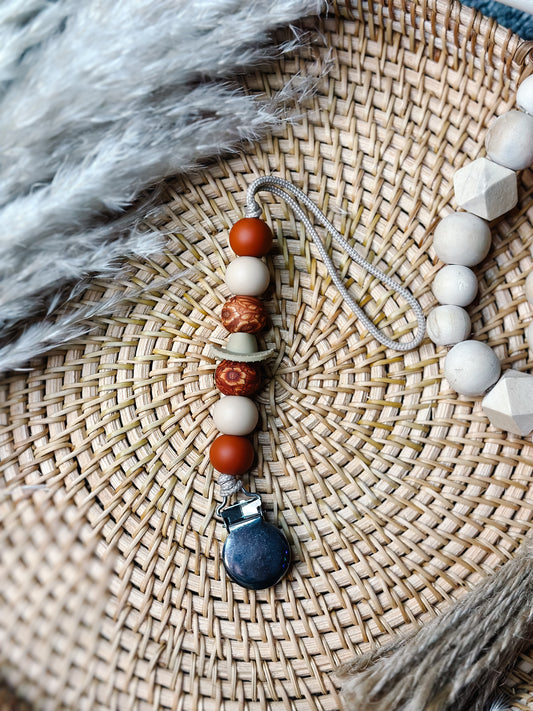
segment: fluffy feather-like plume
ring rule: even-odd
[[[422,627],[354,659],[339,670],[339,676],[345,680],[342,688],[346,711],[487,711],[503,707],[494,697],[518,655],[533,639],[533,538],[529,537],[523,543],[516,556],[466,594],[441,615],[432,619]]]
[[[149,293],[164,289],[177,280],[193,276],[196,270],[193,266],[171,275],[167,278],[159,279],[137,289],[131,289],[125,292],[118,292],[113,296],[98,302],[79,306],[53,320],[46,318],[39,322],[31,325],[24,331],[14,343],[0,348],[0,360],[5,366],[6,370],[14,369],[25,370],[20,364],[25,362],[27,350],[31,349],[36,355],[42,355],[57,347],[58,340],[67,341],[78,339],[95,329],[94,319],[112,314],[119,305],[134,301],[140,296],[146,297]],[[74,298],[79,295],[80,285],[74,287],[69,298]],[[54,301],[52,308],[60,305]],[[60,301],[59,294],[56,301]]]
[[[255,140],[281,119],[280,101],[260,101],[228,83],[239,71],[273,58],[298,43],[298,37],[284,46],[272,44],[272,31],[306,15],[317,13],[324,7],[324,0],[274,0],[268,3],[233,0],[126,0],[108,4],[95,0],[9,0],[0,9],[0,327],[4,345],[0,354],[0,371],[22,364],[9,357],[5,339],[31,314],[49,303],[56,291],[89,275],[103,276],[116,271],[119,257],[134,253],[151,254],[162,245],[156,234],[144,235],[116,215],[135,201],[143,189],[171,175],[191,170],[213,156],[234,148],[241,141]],[[26,360],[42,351],[38,344],[48,339],[49,324],[43,324],[44,332],[25,339]],[[70,321],[62,331],[60,318],[53,329],[59,345],[73,331]],[[283,97],[306,89],[296,81]],[[12,352],[21,352],[14,342]]]

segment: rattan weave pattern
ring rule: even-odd
[[[476,402],[458,399],[442,379],[440,367],[445,352],[426,340],[419,350],[403,355],[388,351],[367,336],[340,300],[300,227],[282,205],[266,196],[266,216],[279,240],[268,260],[273,280],[265,301],[273,324],[264,339],[278,350],[259,395],[260,423],[253,440],[259,457],[248,484],[262,494],[269,516],[286,531],[296,560],[288,577],[274,589],[253,593],[230,584],[221,570],[222,525],[214,520],[218,489],[206,452],[216,434],[208,411],[217,398],[208,343],[226,340],[218,315],[228,293],[222,275],[231,257],[226,230],[241,214],[247,185],[257,176],[271,171],[301,186],[369,260],[410,286],[427,311],[434,304],[430,281],[440,266],[431,247],[431,226],[452,207],[452,171],[479,154],[489,119],[510,107],[520,74],[528,71],[528,49],[515,36],[457,3],[434,0],[336,6],[319,27],[325,41],[302,55],[285,57],[278,67],[246,78],[250,91],[272,93],[297,72],[311,74],[328,60],[333,66],[314,97],[300,107],[302,117],[241,154],[209,166],[191,179],[169,182],[155,225],[168,234],[168,252],[152,262],[131,263],[131,275],[118,283],[96,283],[85,301],[190,269],[186,276],[125,303],[112,318],[99,320],[89,337],[34,364],[34,370],[5,377],[0,386],[0,470],[5,480],[0,500],[0,626],[1,678],[39,709],[231,711],[330,711],[341,708],[332,669],[358,652],[433,615],[513,554],[532,522],[533,449],[531,441],[491,429]],[[479,269],[480,295],[470,310],[475,336],[494,346],[505,367],[531,368],[522,329],[532,313],[524,298],[523,280],[531,266],[533,172],[520,174],[520,205],[494,227],[494,248]],[[331,254],[366,309],[400,338],[410,330],[412,314],[331,247]],[[526,656],[511,683],[515,710],[533,708],[533,689]]]

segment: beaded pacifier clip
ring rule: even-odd
[[[223,395],[211,410],[214,424],[221,434],[213,442],[210,449],[210,461],[219,475],[218,481],[224,502],[216,509],[229,531],[223,550],[223,563],[230,579],[248,589],[263,589],[276,584],[287,572],[290,562],[290,546],[283,532],[264,519],[260,494],[244,490],[241,478],[252,466],[255,457],[252,443],[247,437],[256,427],[260,415],[252,398],[262,384],[259,363],[273,355],[273,349],[259,351],[255,335],[266,327],[267,315],[259,296],[265,292],[270,282],[269,269],[262,259],[273,245],[272,229],[260,218],[262,211],[255,198],[258,191],[268,191],[285,201],[312,237],[332,280],[345,300],[372,336],[386,347],[404,352],[417,347],[424,337],[425,320],[421,306],[410,292],[361,256],[342,236],[309,198],[300,190],[281,178],[265,176],[254,181],[248,189],[245,216],[231,228],[229,236],[230,247],[237,256],[226,269],[226,285],[233,296],[224,304],[221,314],[223,324],[230,333],[226,347],[212,346],[212,353],[220,362],[215,371],[215,385]],[[416,315],[418,331],[409,342],[396,341],[384,334],[364,312],[347,291],[312,223],[300,205],[305,206],[356,263],[406,300]],[[243,493],[244,498],[228,506],[229,497]]]

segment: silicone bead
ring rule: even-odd
[[[216,471],[226,474],[239,477],[249,470],[252,466],[255,454],[252,443],[246,437],[225,434],[216,438],[211,446],[209,454],[211,463]]]
[[[273,240],[273,234],[270,228],[263,220],[253,217],[241,219],[234,224],[229,233],[229,240],[231,249],[239,256],[249,256],[260,257],[266,255],[272,246]]]
[[[257,408],[254,402],[247,397],[239,396],[224,396],[215,404],[212,410],[212,415],[215,427],[224,434],[244,436],[248,434],[254,430],[257,424],[259,415]]]
[[[225,303],[222,309],[221,318],[223,326],[229,331],[233,333],[238,332],[242,332],[254,334],[265,328],[267,320],[267,314],[261,301],[253,296],[242,296],[234,296]]]
[[[490,221],[502,215],[514,207],[518,201],[517,178],[515,172],[486,158],[480,158],[459,169],[454,176],[454,188],[456,201],[458,205],[473,214]]]
[[[525,80],[523,80],[517,90],[516,99],[517,106],[528,114],[533,115],[533,75],[529,75]]]
[[[485,144],[487,153],[491,160],[514,171],[522,170],[533,164],[533,117],[520,111],[513,110],[505,113],[492,122],[486,135]]]
[[[470,333],[471,327],[471,323],[469,315],[463,308],[453,305],[442,305],[432,310],[428,316],[426,326],[428,336],[435,344],[441,346],[452,345],[465,340]]]
[[[451,264],[444,267],[438,271],[433,280],[432,289],[437,300],[442,304],[450,304],[463,307],[471,303],[476,295],[478,287],[477,279],[473,271],[467,267],[461,265]]]
[[[217,367],[215,373],[215,384],[219,391],[226,395],[250,396],[257,392],[261,384],[261,375],[259,367],[251,363],[223,360]]]
[[[466,212],[455,212],[442,219],[437,226],[434,233],[433,244],[437,256],[445,263],[466,266],[476,265],[484,259],[488,253],[491,243],[491,233],[487,222],[479,217]]]
[[[212,346],[211,351],[214,356],[223,360],[228,360],[242,362],[258,362],[266,360],[273,355],[274,349],[270,348],[263,351],[258,351],[257,340],[253,334],[238,332],[236,333],[231,333],[228,338],[226,347]]]
[[[268,268],[265,263],[256,257],[244,256],[235,259],[227,266],[225,279],[226,284],[232,293],[238,295],[257,296],[263,293],[268,287],[270,280],[270,276]]]
[[[447,354],[444,365],[444,374],[450,385],[458,394],[471,397],[483,395],[498,379],[501,371],[500,362],[493,350],[481,341],[467,340],[456,344]]]

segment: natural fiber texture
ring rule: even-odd
[[[446,352],[427,341],[415,352],[396,354],[375,343],[343,305],[300,227],[282,205],[268,198],[266,214],[279,240],[271,256],[272,286],[265,298],[273,325],[264,340],[278,352],[266,367],[265,387],[257,396],[261,420],[253,439],[259,460],[244,485],[263,494],[268,519],[284,528],[295,556],[289,575],[274,589],[253,593],[232,585],[222,571],[220,558],[225,532],[213,515],[220,501],[206,451],[216,435],[209,412],[217,398],[210,344],[226,342],[219,309],[228,295],[222,276],[231,258],[226,230],[241,214],[247,184],[262,173],[276,173],[303,188],[365,256],[410,287],[428,312],[434,302],[430,282],[439,267],[430,236],[436,219],[452,209],[452,172],[482,152],[483,137],[492,117],[510,108],[519,77],[529,71],[527,50],[516,37],[468,9],[443,0],[398,2],[359,4],[320,23],[326,44],[312,55],[285,58],[276,71],[247,76],[248,91],[272,94],[297,72],[331,59],[336,65],[296,124],[280,129],[256,148],[209,166],[195,177],[169,183],[159,215],[148,225],[168,235],[168,249],[158,260],[131,262],[131,275],[120,283],[98,282],[80,303],[87,303],[192,268],[191,274],[125,303],[112,316],[95,318],[91,335],[33,365],[35,370],[2,379],[0,456],[5,485],[0,501],[0,647],[2,680],[39,710],[335,711],[341,707],[338,679],[332,674],[340,665],[428,621],[513,556],[532,525],[533,445],[526,439],[491,429],[477,402],[459,399],[443,379],[440,367]],[[475,337],[493,346],[506,368],[530,369],[523,329],[532,316],[522,288],[531,265],[533,172],[520,174],[520,203],[494,229],[494,247],[479,269],[480,295],[470,309]],[[392,299],[331,246],[331,254],[363,305],[384,327],[393,322],[396,337],[410,327]],[[528,651],[505,685],[516,711],[531,708],[533,691],[529,670],[533,657]]]
[[[489,577],[439,617],[433,619],[420,630],[357,658],[340,670],[340,677],[349,679],[342,688],[347,710],[362,711],[370,706],[375,711],[482,711],[520,652],[533,641],[533,542],[528,539],[515,559],[507,562],[497,574]]]
[[[0,293],[0,373],[25,366],[27,361],[90,331],[83,311],[67,309],[93,278],[118,278],[125,258],[141,259],[159,253],[163,242],[160,234],[139,230],[139,218],[157,198],[157,191],[146,192],[165,178],[193,171],[210,159],[264,136],[273,125],[279,125],[312,86],[311,77],[297,77],[268,99],[243,91],[238,78],[247,70],[264,65],[306,42],[290,23],[323,10],[323,0],[273,0],[267,3],[233,0],[121,0],[110,4],[95,0],[9,0],[0,5]],[[272,34],[285,27],[285,35],[272,42]]]

